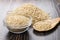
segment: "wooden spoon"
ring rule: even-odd
[[[38,31],[47,31],[52,29],[60,22],[60,18],[54,18],[56,19],[52,19],[41,21],[38,22],[33,25],[33,28]]]

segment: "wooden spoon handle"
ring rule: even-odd
[[[56,18],[56,20],[60,22],[60,18]]]

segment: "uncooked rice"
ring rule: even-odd
[[[51,24],[52,21],[50,20],[46,20],[44,21],[40,21],[34,24],[33,27],[35,30],[40,31],[44,31],[48,30],[52,28],[52,24],[51,26],[52,22]]]
[[[27,24],[28,26],[29,18],[21,15],[14,14],[10,13],[12,14],[8,14],[6,17],[6,21],[7,25],[11,28],[18,28],[25,27]]]
[[[33,21],[32,24],[36,23],[36,22],[44,20],[49,19],[49,17],[48,13],[45,12],[37,7],[33,5],[28,3],[29,4],[25,4],[22,6],[17,8],[12,12],[14,13],[22,15],[23,15],[27,16],[25,15],[31,16]]]

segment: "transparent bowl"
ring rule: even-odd
[[[19,28],[11,28],[11,27],[7,25],[6,21],[6,17],[3,22],[4,22],[4,24],[8,29],[10,32],[15,33],[17,34],[22,33],[28,30],[30,26],[32,23],[32,18],[30,16],[26,16],[31,20],[29,20],[27,25],[23,27]],[[9,13],[8,12],[8,14],[9,14]]]

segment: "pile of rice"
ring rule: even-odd
[[[52,23],[52,21],[50,20],[43,20],[45,21],[40,21],[35,23],[33,26],[34,29],[38,31],[46,31],[52,28],[53,28]]]
[[[29,18],[25,16],[21,15],[13,14],[8,14],[6,17],[6,24],[11,28],[19,28],[24,27],[28,24],[29,20]]]
[[[49,19],[49,17],[48,13],[47,13],[35,6],[29,3],[28,4],[24,4],[23,6],[16,8],[13,12],[13,13],[21,15],[25,15],[26,16],[27,15],[32,17],[32,24],[36,23],[36,22],[44,20]]]
[[[28,3],[28,4],[24,4],[23,6],[19,7],[14,10],[12,12],[11,11],[9,15],[7,15],[7,17],[6,17],[6,22],[8,24],[8,26],[12,27],[12,28],[21,28],[23,26],[27,25],[29,20],[29,18],[25,16],[31,16],[32,17],[32,23],[34,28],[37,28],[37,30],[40,30],[41,29],[41,30],[44,30],[48,28],[51,27],[51,24],[47,22],[42,22],[44,20],[50,19],[50,16],[48,15],[48,13],[45,12],[37,7],[31,4]],[[40,22],[40,21],[42,21]],[[43,29],[44,28],[44,29]]]

